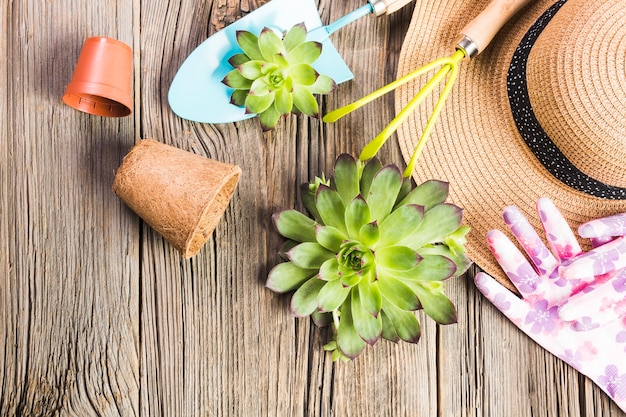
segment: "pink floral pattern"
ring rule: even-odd
[[[504,212],[504,218],[511,231],[528,256],[523,256],[517,247],[502,232],[490,231],[487,237],[488,244],[502,268],[522,295],[521,299],[482,271],[475,278],[477,288],[514,323],[540,345],[590,378],[614,400],[622,410],[626,410],[626,241],[623,253],[616,238],[586,254],[582,254],[577,240],[558,211],[548,199],[541,199],[537,205],[550,248],[546,247],[519,210],[508,206]],[[586,237],[603,239],[607,236],[621,236],[626,233],[626,214],[603,221],[596,221],[585,227]],[[614,248],[604,249],[606,244]]]
[[[605,367],[605,373],[599,377],[598,382],[603,389],[612,397],[615,399],[626,399],[626,373],[622,373],[623,370],[620,370],[617,365],[612,364]]]

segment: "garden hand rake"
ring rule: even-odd
[[[364,147],[359,158],[361,160],[367,160],[373,157],[387,140],[408,117],[438,85],[445,81],[444,86],[431,114],[423,130],[417,145],[404,172],[404,177],[409,177],[439,114],[440,113],[458,75],[460,62],[465,58],[473,58],[485,49],[497,33],[508,20],[531,0],[494,0],[462,30],[460,39],[455,46],[455,51],[451,56],[440,58],[406,75],[350,104],[332,111],[323,117],[323,122],[334,122],[351,112],[406,83],[420,76],[432,71],[437,70],[435,74],[395,117],[383,131]]]

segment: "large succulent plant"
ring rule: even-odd
[[[253,33],[246,31],[237,31],[237,42],[243,51],[229,58],[229,63],[235,68],[224,77],[223,83],[234,89],[231,96],[231,103],[237,106],[244,106],[248,114],[259,114],[261,123],[265,130],[273,128],[281,116],[291,113],[301,113],[315,117],[319,116],[318,104],[313,94],[325,94],[331,92],[337,85],[329,76],[319,74],[311,65],[321,56],[322,44],[314,41],[306,41],[307,33],[304,23],[293,26],[281,39],[272,29],[264,28],[258,37]]]
[[[301,198],[312,218],[296,210],[284,210],[274,214],[273,219],[278,232],[288,239],[283,254],[286,260],[270,270],[266,286],[275,292],[284,293],[296,290],[291,299],[291,312],[298,317],[312,316],[317,325],[333,323],[335,339],[326,345],[325,349],[333,351],[333,359],[354,359],[368,344],[373,345],[380,337],[394,341],[417,342],[420,336],[420,326],[414,311],[420,309],[437,322],[443,324],[456,323],[456,309],[444,293],[444,280],[462,274],[470,264],[464,249],[465,235],[469,229],[461,225],[462,209],[446,202],[449,184],[432,180],[413,188],[396,165],[383,166],[375,157],[365,164],[344,153],[336,160],[333,179],[318,178],[312,183],[303,185]]]

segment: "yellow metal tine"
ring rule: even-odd
[[[394,90],[398,87],[436,68],[449,63],[451,57],[446,57],[444,58],[440,58],[406,75],[369,94],[354,102],[330,112],[325,115],[322,120],[327,123],[335,122],[346,115],[385,94]]]
[[[409,116],[415,109],[449,73],[450,69],[448,64],[445,64],[435,75],[409,102],[387,126],[369,143],[364,147],[359,157],[360,160],[367,160],[372,158],[384,144],[386,141]]]
[[[413,98],[383,130],[380,134],[364,147],[359,158],[361,160],[366,160],[372,158],[384,144],[386,141],[409,116],[415,109],[441,82],[452,71],[452,83],[458,72],[458,63],[465,57],[465,53],[458,49],[452,56],[439,59],[432,62],[442,66],[437,72]],[[432,128],[431,120],[434,120],[440,111],[443,104],[450,90],[451,84],[449,80],[445,85],[443,89],[434,111],[435,118],[431,117],[426,125],[429,133]]]
[[[434,108],[432,113],[427,122],[423,130],[417,145],[415,148],[410,160],[403,174],[403,177],[407,178],[412,175],[415,165],[422,151],[438,117],[443,108],[448,95],[451,91],[459,72],[458,63],[450,64],[451,70],[450,75]]]

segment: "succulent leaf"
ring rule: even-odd
[[[345,233],[346,231],[344,215],[345,209],[341,198],[337,191],[323,184],[318,187],[316,198],[316,206],[324,224],[327,225],[332,226]]]
[[[332,313],[325,312],[325,313],[320,312],[317,310],[311,314],[311,316],[316,326],[321,327],[323,327],[327,326],[332,323]]]
[[[339,279],[339,266],[338,262],[336,258],[332,258],[324,262],[320,268],[319,271],[318,277],[323,280],[328,281],[335,280]]]
[[[305,86],[310,86],[314,84],[317,79],[319,75],[315,69],[311,65],[307,64],[298,64],[291,66],[290,71],[293,81],[297,84]],[[307,91],[311,91],[308,88]]]
[[[288,53],[295,47],[301,44],[306,41],[307,33],[306,25],[302,22],[293,26],[285,35],[283,43],[285,48]]]
[[[380,170],[373,178],[369,192],[364,196],[370,208],[372,220],[383,221],[391,211],[393,207],[397,194],[401,188],[403,179],[399,168],[394,165],[388,165]]]
[[[317,242],[304,242],[292,248],[287,254],[290,261],[301,268],[310,269],[319,269],[326,260],[331,259],[336,255],[334,253],[326,249]]]
[[[382,306],[382,296],[377,284],[365,279],[359,283],[358,287],[360,294],[360,302],[363,308],[370,314],[374,316],[378,316],[381,310]]]
[[[231,101],[230,99],[231,104],[242,107],[245,106],[245,101],[248,95],[249,91],[250,90],[241,89],[239,90],[234,90],[232,94],[231,95]]]
[[[370,222],[370,211],[368,206],[364,199],[359,195],[350,202],[345,210],[345,222],[348,235],[351,239],[360,239],[360,229],[366,224]]]
[[[343,304],[351,290],[352,289],[343,285],[340,280],[326,281],[324,286],[320,289],[318,297],[318,310],[322,312],[329,312],[337,309]]]
[[[317,102],[315,98],[311,92],[306,86],[298,85],[297,84],[293,86],[293,91],[292,93],[294,106],[295,106],[304,114],[308,116],[315,117],[319,117],[319,108]]]
[[[407,271],[394,271],[390,273],[396,278],[417,281],[442,281],[451,277],[456,273],[457,267],[454,261],[447,257],[440,255],[419,253],[422,259],[415,268]]]
[[[287,252],[300,243],[292,240],[286,240],[281,247],[279,251],[279,255],[283,260],[288,261]]]
[[[293,96],[284,88],[282,88],[278,90],[277,89],[275,98],[276,100],[276,110],[281,114],[286,115],[290,113],[293,107]]]
[[[288,62],[292,64],[304,63],[309,65],[313,63],[318,59],[321,54],[322,50],[322,44],[318,42],[312,41],[308,41],[300,44],[296,46],[288,53],[286,57]]]
[[[326,282],[314,277],[308,280],[297,289],[293,295],[291,301],[291,310],[293,315],[297,317],[305,317],[310,315],[317,309],[318,303],[318,294],[325,284]]]
[[[340,281],[341,283],[344,287],[349,288],[353,287],[359,283],[363,278],[363,276],[362,272],[353,272],[348,274],[340,276]]]
[[[370,345],[374,345],[379,338],[382,332],[382,318],[378,315],[374,315],[370,314],[361,301],[359,288],[353,288],[351,292],[351,309],[355,330],[364,341]]]
[[[454,232],[444,238],[443,241],[448,247],[452,253],[456,255],[460,253],[464,253],[465,251],[466,235],[470,230],[469,226],[461,226]]]
[[[262,113],[266,110],[273,105],[275,93],[271,92],[270,93],[258,96],[250,94],[247,97],[245,102],[246,112],[256,114]]]
[[[327,94],[335,90],[337,86],[336,82],[331,78],[320,73],[314,83],[310,85],[309,90],[314,94]]]
[[[373,158],[367,162],[363,168],[360,183],[361,195],[366,197],[369,193],[370,188],[375,175],[382,169],[382,164],[377,158]]]
[[[244,53],[240,53],[232,56],[228,61],[231,66],[236,68],[237,67],[251,60],[249,56]]]
[[[381,311],[380,315],[382,322],[383,327],[381,335],[384,339],[397,343],[401,340],[395,328],[394,324],[391,320],[389,316],[384,312],[386,311]]]
[[[290,262],[284,262],[275,266],[270,272],[266,283],[266,287],[277,293],[285,293],[296,289],[307,280],[316,274],[317,270],[313,269],[303,269]]]
[[[380,238],[377,243],[377,247],[384,247],[394,245],[415,232],[422,222],[424,214],[424,210],[422,206],[412,204],[403,206],[395,210],[380,223]]]
[[[399,308],[406,311],[413,311],[418,309],[421,307],[419,299],[411,287],[401,281],[390,276],[381,274],[380,278],[377,282],[378,287],[383,297]]]
[[[424,218],[418,229],[411,235],[402,241],[402,244],[412,248],[418,249],[427,244],[432,243],[442,242],[444,238],[458,229],[462,220],[462,209],[454,205],[445,203],[437,205],[429,210],[424,214]]]
[[[342,305],[341,310],[341,319],[337,333],[337,347],[343,354],[352,359],[358,356],[365,347],[367,345],[359,335],[354,326],[352,311],[350,300],[346,300],[349,301]]]
[[[335,166],[334,177],[333,182],[345,205],[348,206],[353,199],[359,195],[359,174],[356,160],[351,155],[343,154],[338,157]]]
[[[418,297],[426,314],[438,323],[443,324],[451,324],[457,322],[457,317],[456,310],[453,304],[445,295],[442,282],[417,282],[410,286],[414,290]]]
[[[429,180],[414,188],[397,206],[398,207],[409,204],[414,204],[423,206],[425,211],[429,210],[433,207],[446,201],[449,191],[449,183],[436,180]]]
[[[276,213],[271,217],[278,232],[284,237],[299,242],[316,242],[316,228],[317,224],[315,221],[296,210],[291,209],[289,210],[283,210]]]
[[[465,252],[461,252],[453,253],[447,246],[443,245],[429,245],[423,247],[419,249],[418,253],[423,256],[435,255],[439,255],[451,260],[456,266],[456,270],[451,277],[457,277],[461,275],[466,272],[473,262],[468,258]]]
[[[261,53],[264,61],[269,62],[274,62],[273,59],[276,54],[284,54],[285,52],[282,40],[274,31],[266,27],[261,32],[258,38],[258,46]]]
[[[252,81],[246,78],[240,73],[238,69],[236,69],[229,72],[222,81],[226,85],[237,90],[249,90],[252,85]]]
[[[247,79],[253,81],[264,75],[263,68],[265,64],[264,61],[256,60],[250,60],[245,62],[237,67],[237,69],[242,76]]]
[[[331,226],[324,226],[318,225],[316,229],[316,239],[319,244],[325,248],[335,253],[339,252],[342,244],[347,238],[344,233],[335,228]]]
[[[253,81],[253,82],[248,93],[249,95],[254,96],[260,96],[269,95],[270,91],[273,91],[267,83],[265,79],[260,78]]]
[[[413,312],[402,310],[396,306],[383,296],[383,305],[382,310],[391,323],[397,337],[409,343],[418,343],[421,333],[419,322]]]
[[[413,187],[412,186],[412,181],[410,177],[404,177],[402,185],[400,191],[399,191],[394,205],[394,209],[399,207],[399,203],[405,199],[406,197],[411,191]],[[420,205],[422,204],[418,204],[416,205]]]
[[[306,183],[302,184],[301,189],[301,199],[305,207],[312,217],[319,223],[323,223],[318,211],[316,204],[316,196],[319,186],[319,185],[323,184],[328,186],[330,182],[327,182],[317,177],[313,183]]]
[[[264,131],[272,129],[277,123],[280,118],[281,114],[276,108],[275,105],[270,105],[265,111],[260,114],[260,122]]]
[[[390,247],[382,248],[376,251],[376,260],[377,264],[387,269],[398,271],[407,271],[416,267],[422,259],[418,253],[412,249],[404,246],[394,246]]]
[[[273,56],[272,60],[276,65],[277,63],[277,68],[284,69],[285,69],[289,68],[289,64],[284,55],[282,54],[277,54]]]
[[[358,236],[359,236],[359,240],[363,242],[366,246],[372,247],[376,246],[380,236],[380,232],[379,227],[376,221],[374,221],[363,225],[359,231]]]
[[[259,48],[258,41],[258,37],[250,32],[241,30],[236,33],[237,42],[243,51],[250,59],[255,60],[263,60],[263,56]]]

